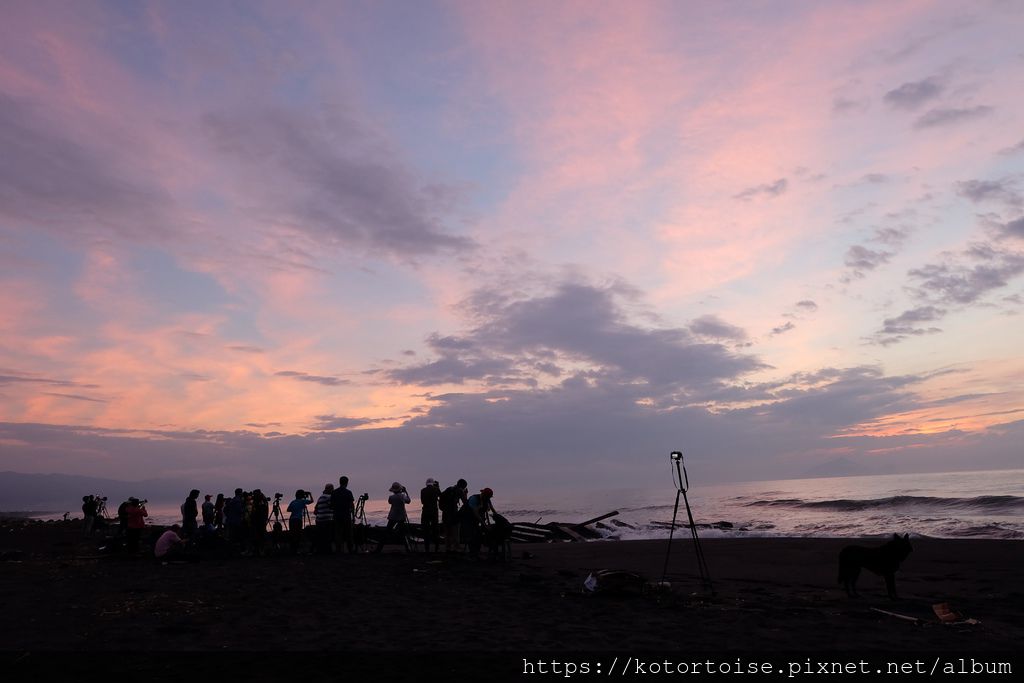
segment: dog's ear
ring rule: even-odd
[[[909,533],[906,533],[903,538],[903,540],[908,541],[909,541]]]

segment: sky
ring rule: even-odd
[[[833,472],[901,472],[1012,468],[1024,464],[1024,46],[1024,5],[1013,1],[755,2],[23,2],[5,2],[0,45],[0,470],[93,475],[118,479],[265,480],[310,487],[348,473],[359,490],[432,477],[513,491],[667,484],[668,452],[683,450],[691,478],[707,481],[764,480]]]

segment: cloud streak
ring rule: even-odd
[[[993,108],[984,104],[972,107],[962,108],[936,108],[925,113],[914,122],[914,127],[918,129],[925,129],[952,126],[987,117],[993,114]]]
[[[351,381],[332,376],[317,375],[296,371],[279,371],[274,373],[275,376],[289,378],[299,381],[319,384],[325,386],[343,386],[351,383]]]
[[[206,114],[203,123],[211,144],[244,175],[263,200],[255,217],[288,225],[309,235],[315,243],[327,246],[338,244],[359,246],[409,257],[443,251],[462,251],[472,246],[470,239],[450,234],[441,223],[457,193],[450,187],[418,182],[413,174],[374,132],[343,110],[324,110],[314,113],[267,107]]]
[[[734,198],[741,200],[749,200],[759,196],[763,196],[771,198],[777,197],[785,193],[789,185],[787,178],[780,178],[771,183],[762,184],[748,188],[735,195]]]
[[[936,78],[929,78],[921,81],[904,83],[899,87],[889,91],[883,97],[884,102],[893,108],[907,110],[914,110],[928,102],[940,96],[944,88]]]

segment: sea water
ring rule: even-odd
[[[557,494],[534,495],[513,491],[495,496],[494,507],[512,521],[578,523],[616,510],[618,514],[604,521],[599,531],[608,539],[642,539],[667,537],[674,512],[678,523],[688,523],[687,501],[695,523],[718,528],[699,527],[700,537],[864,537],[908,532],[912,537],[1024,539],[1024,470],[824,478],[704,485],[691,482],[675,511],[676,489],[669,481],[663,490],[622,489],[561,492]],[[163,525],[181,521],[178,505],[149,505],[150,522]],[[384,525],[389,505],[385,500],[369,500],[366,504],[366,517],[369,524]],[[407,506],[411,521],[419,521],[419,505],[413,492],[413,504]]]

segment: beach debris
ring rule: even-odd
[[[942,624],[949,625],[962,625],[960,624],[972,625],[981,624],[979,620],[971,618],[964,618],[963,615],[953,610],[949,603],[937,603],[932,605],[933,612]]]
[[[584,580],[581,592],[585,594],[620,594],[635,590],[641,593],[645,592],[644,588],[647,583],[646,579],[638,574],[623,570],[602,569],[593,571]]]
[[[568,536],[571,540],[580,542],[584,542],[588,539],[585,538],[579,533],[574,529],[568,526],[560,525],[555,528],[561,533]]]
[[[878,608],[872,607],[871,611],[877,612],[888,616],[912,622],[916,625],[921,625],[925,623],[922,618],[902,614]]]
[[[602,538],[602,533],[590,527],[619,514],[616,510],[579,523],[550,522],[543,525],[537,523],[521,522],[512,523],[510,537],[513,542],[526,543],[541,543],[559,541],[583,542]]]

